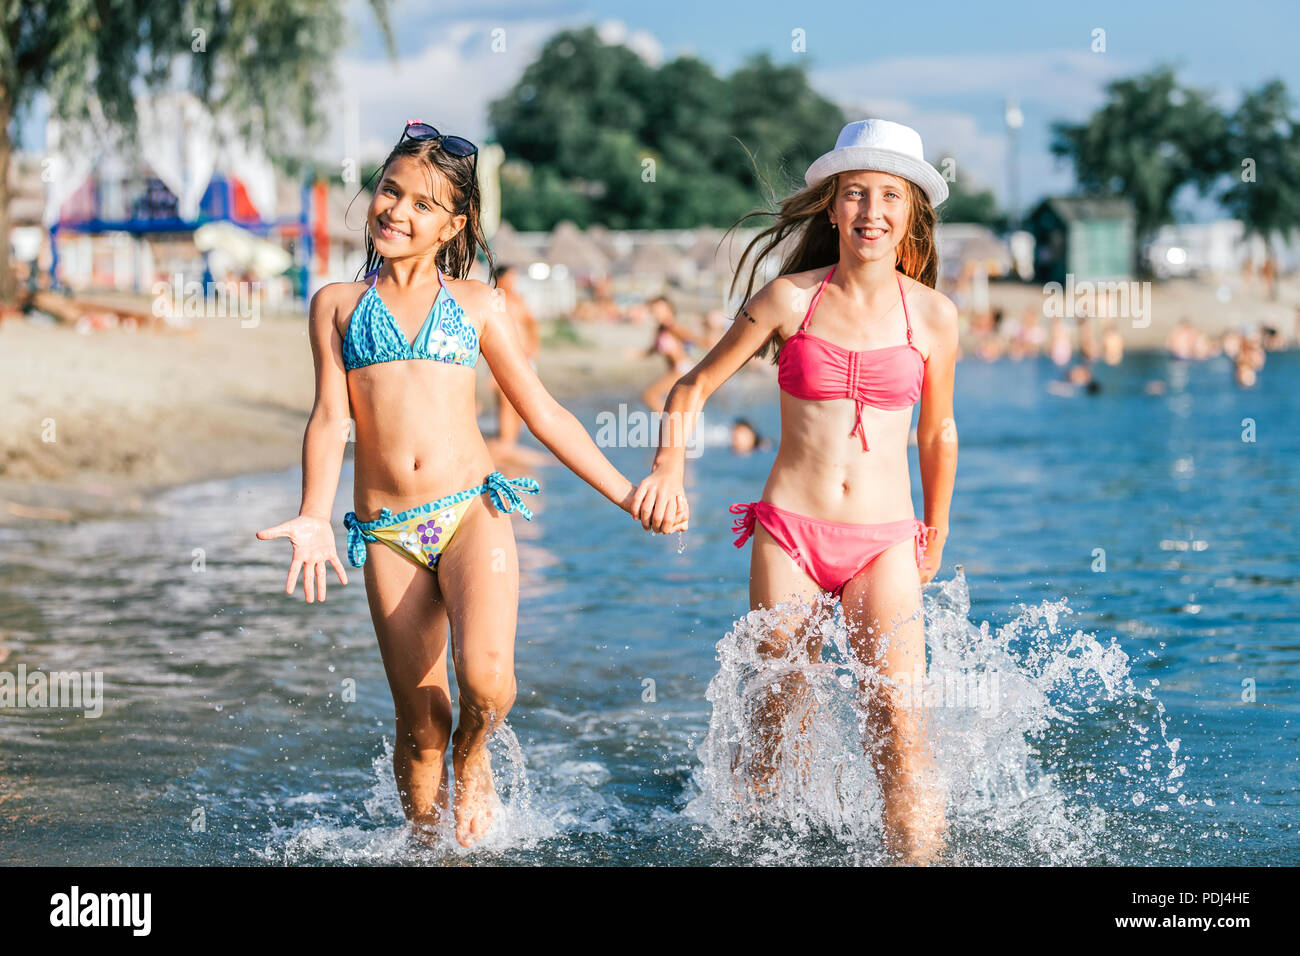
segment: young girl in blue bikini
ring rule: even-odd
[[[395,707],[394,773],[405,813],[422,838],[431,838],[449,803],[444,756],[452,744],[455,828],[458,841],[467,847],[488,832],[496,803],[486,742],[512,706],[516,691],[513,661],[518,601],[518,566],[510,512],[533,518],[521,496],[541,490],[533,478],[508,479],[494,469],[475,417],[475,368],[480,350],[506,396],[535,436],[572,470],[617,506],[630,511],[634,485],[607,461],[578,420],[551,397],[530,366],[507,311],[496,307],[491,286],[466,278],[483,241],[474,145],[417,121],[410,123],[383,165],[367,215],[367,280],[326,285],[312,298],[309,322],[316,377],[315,403],[304,435],[302,503],[298,517],[257,533],[262,540],[287,536],[294,547],[285,592],[292,594],[301,569],[306,602],[326,599],[326,565],[346,584],[330,518],[349,428],[355,420],[354,510],[345,516],[351,565],[363,568],[369,605]],[[454,734],[447,664],[448,632],[459,693],[460,719]]]

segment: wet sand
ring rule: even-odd
[[[314,376],[304,320],[296,317],[262,318],[255,328],[242,328],[238,319],[199,319],[192,333],[150,333],[115,330],[83,335],[68,327],[7,320],[0,334],[0,524],[40,520],[69,520],[140,511],[157,488],[236,474],[289,468],[300,461],[302,437],[313,399]],[[645,327],[601,326],[582,330],[585,345],[553,345],[543,350],[538,373],[559,400],[597,390],[626,391],[631,401],[663,368],[662,360],[642,358],[651,333]],[[494,405],[485,362],[479,363],[478,391],[482,409],[490,419]]]

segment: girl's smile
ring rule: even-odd
[[[399,241],[406,240],[411,238],[410,233],[399,230],[392,226],[384,216],[378,219],[380,228],[379,233],[382,238],[392,241]]]
[[[855,227],[852,231],[859,239],[865,243],[876,243],[886,235],[889,231],[881,227]]]

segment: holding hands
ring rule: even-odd
[[[689,506],[686,498],[681,470],[670,467],[657,467],[636,487],[629,510],[633,517],[640,521],[644,528],[655,533],[669,533],[687,530],[689,519]]]

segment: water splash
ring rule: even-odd
[[[508,724],[502,723],[489,739],[494,782],[499,801],[489,833],[469,849],[456,841],[454,817],[446,813],[434,833],[419,838],[405,819],[392,770],[393,750],[390,739],[383,737],[383,752],[372,760],[370,793],[361,801],[368,823],[318,814],[287,827],[273,826],[268,844],[254,855],[264,862],[287,865],[324,862],[365,864],[384,863],[421,864],[453,864],[473,854],[480,863],[483,856],[530,848],[554,835],[554,824],[535,809],[535,800],[522,748]]]
[[[1165,709],[1149,687],[1136,686],[1130,658],[1116,642],[1064,626],[1071,611],[1065,599],[1016,608],[1013,619],[1001,627],[971,623],[969,591],[960,566],[952,581],[934,583],[923,595],[928,669],[912,692],[927,705],[929,737],[941,780],[947,824],[945,862],[968,864],[1051,864],[1105,863],[1131,857],[1134,839],[1153,846],[1170,838],[1160,817],[1173,799],[1185,805],[1181,778],[1186,767],[1178,739],[1168,737]],[[789,604],[746,614],[717,645],[719,668],[706,693],[714,708],[685,810],[687,817],[708,825],[717,840],[768,861],[821,861],[837,857],[860,863],[885,862],[880,775],[864,750],[866,698],[890,682],[852,654],[840,603],[825,598],[813,604]],[[767,787],[757,796],[733,768],[744,768],[763,745],[748,716],[780,684],[800,689],[784,717]],[[757,647],[791,613],[806,617],[808,632],[820,636],[821,652],[810,658],[806,645],[794,641],[780,658],[760,657]]]

